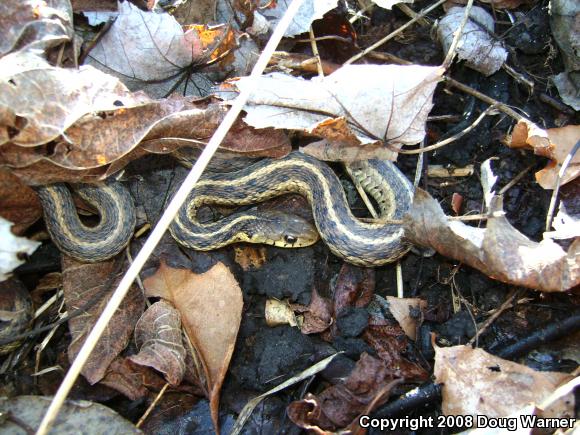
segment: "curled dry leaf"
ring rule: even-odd
[[[426,118],[432,107],[432,95],[443,72],[442,68],[437,67],[386,65],[348,65],[321,79],[305,80],[278,73],[263,76],[259,78],[256,89],[245,108],[247,115],[244,119],[249,124],[258,128],[270,127],[300,130],[323,137],[330,142],[336,141],[349,145],[357,145],[387,141],[394,144],[416,144],[424,138]],[[250,84],[249,78],[240,78],[234,84],[241,90]],[[394,159],[396,155],[394,151],[389,158]]]
[[[26,229],[42,216],[42,209],[37,194],[29,187],[24,184],[6,168],[0,168],[0,215],[9,221],[18,223],[11,228],[13,233],[19,235],[23,233]]]
[[[179,312],[168,302],[162,300],[150,306],[141,317],[135,327],[135,340],[140,352],[130,357],[132,362],[142,365],[152,367],[164,374],[168,382],[173,385],[180,384],[185,373],[185,361],[186,351],[182,343],[181,328],[181,318]]]
[[[62,260],[64,300],[69,314],[80,310],[80,314],[70,319],[68,323],[72,338],[68,351],[70,361],[74,360],[79,350],[98,318],[116,285],[122,276],[122,268],[118,258],[98,263],[82,263],[64,255]],[[138,286],[134,284],[130,289],[120,308],[116,311],[87,362],[81,372],[92,385],[102,379],[111,363],[127,345],[133,332],[134,327],[142,312],[144,304],[144,298]]]
[[[391,372],[384,362],[363,352],[355,367],[346,380],[342,383],[330,386],[317,396],[310,394],[303,400],[292,402],[287,409],[288,416],[299,427],[313,430],[317,433],[324,433],[324,430],[334,430],[346,427],[360,414],[369,414],[373,408],[383,403],[388,399],[391,388],[397,383],[391,376]]]
[[[515,127],[509,140],[508,145],[513,148],[524,148],[533,149],[534,153],[553,160],[545,168],[536,173],[536,179],[541,186],[545,189],[554,189],[559,171],[562,164],[578,140],[580,140],[580,125],[570,125],[563,127],[544,130],[534,124],[524,121],[519,121]],[[572,181],[580,175],[580,151],[573,157],[569,165],[560,181],[562,185]]]
[[[0,56],[19,49],[36,49],[43,50],[68,41],[73,32],[70,26],[72,19],[72,12],[68,0],[55,0],[48,2],[41,2],[33,0],[13,0],[0,2],[0,33],[2,37],[0,41]]]
[[[457,50],[457,54],[460,59],[466,60],[466,64],[472,68],[488,76],[498,71],[507,59],[507,51],[503,48],[502,44],[491,36],[494,31],[494,19],[482,8],[475,6],[470,10],[470,17],[465,26]],[[443,45],[444,51],[448,51],[454,38],[454,34],[458,29],[463,19],[465,8],[459,7],[451,7],[440,21],[437,30],[439,39]]]
[[[298,321],[294,313],[293,308],[287,301],[282,301],[275,299],[267,299],[265,305],[265,316],[266,324],[271,327],[287,324],[294,327],[298,325]]]
[[[188,270],[170,268],[163,262],[155,274],[144,281],[144,286],[148,297],[161,297],[171,302],[180,313],[185,331],[203,364],[209,395],[212,417],[216,430],[218,429],[218,411],[220,390],[233,352],[240,323],[243,304],[242,292],[233,275],[223,263],[218,263],[204,274],[195,274]]]
[[[327,299],[320,296],[317,290],[313,288],[309,306],[303,311],[304,320],[301,326],[302,333],[307,334],[319,333],[325,331],[333,324],[334,320],[332,302]]]
[[[520,364],[505,360],[490,354],[481,349],[474,349],[469,346],[454,346],[447,348],[435,347],[435,362],[434,371],[436,382],[443,384],[442,395],[443,399],[442,406],[443,413],[447,415],[484,415],[491,418],[508,416],[517,413],[531,403],[539,404],[544,400],[560,385],[573,378],[570,374],[554,372],[539,372]],[[574,398],[572,393],[543,410],[542,417],[572,417],[574,413]]]
[[[26,255],[31,255],[41,243],[24,238],[14,236],[11,230],[13,224],[0,216],[0,281],[8,279],[12,271],[20,265],[24,263],[24,259]]]
[[[129,107],[137,107],[151,102],[145,95],[131,94],[120,81],[89,66],[82,66],[78,69],[69,69],[57,68],[45,63],[43,67],[22,70],[9,75],[3,75],[0,79],[0,145],[10,140],[13,144],[23,146],[34,146],[44,144],[56,138],[72,125],[84,116],[104,111],[122,111]],[[2,57],[0,61],[0,69],[4,69]],[[21,56],[30,56],[25,53]]]
[[[537,243],[532,241],[512,226],[502,211],[502,197],[493,197],[486,228],[471,227],[461,222],[448,220],[438,203],[426,192],[421,189],[416,189],[414,203],[405,220],[405,236],[414,243],[433,248],[443,255],[463,262],[479,270],[492,278],[511,284],[549,292],[565,291],[580,284],[580,239],[573,242],[567,252],[549,238]]]

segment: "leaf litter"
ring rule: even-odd
[[[232,78],[216,94],[201,100],[176,95],[160,98],[173,91],[207,93],[212,81],[246,74],[259,47],[242,32],[267,36],[289,3],[275,1],[263,8],[235,3],[228,18],[222,5],[217,7],[226,24],[217,25],[200,7],[195,21],[183,21],[192,8],[184,1],[173,17],[157,6],[155,12],[140,9],[129,2],[120,3],[117,19],[96,41],[87,58],[104,73],[88,66],[64,69],[61,63],[47,62],[43,52],[72,39],[72,12],[66,0],[42,4],[5,2],[0,27],[3,32],[0,86],[0,163],[29,184],[94,181],[129,169],[132,178],[131,163],[142,157],[158,159],[183,147],[201,149],[223,119],[228,98],[248,85],[248,78]],[[325,161],[351,162],[367,158],[396,159],[407,147],[438,136],[427,115],[439,109],[436,86],[455,70],[422,66],[420,60],[413,65],[344,65],[325,77],[299,78],[282,68],[261,77],[259,89],[247,105],[244,121],[239,120],[221,148],[245,156],[282,157],[298,143],[303,151]],[[143,313],[144,297],[136,285],[82,372],[87,380],[111,387],[133,400],[146,397],[155,404],[150,392],[163,390],[163,379],[176,387],[191,381],[210,399],[212,424],[218,429],[220,392],[234,351],[243,308],[242,290],[252,296],[253,286],[269,286],[276,281],[255,282],[238,278],[237,266],[224,260],[201,274],[169,267],[163,260],[158,271],[143,282],[147,297],[163,298]],[[322,282],[312,286],[310,302],[281,301],[289,323],[311,338],[346,352],[342,374],[289,405],[287,414],[297,426],[319,432],[342,429],[359,430],[357,417],[382,407],[386,400],[429,378],[430,365],[416,349],[427,331],[423,324],[436,302],[419,297],[397,298],[382,293],[394,283],[387,273],[337,265],[326,256]],[[423,260],[433,280],[428,284],[442,293],[442,283],[457,292],[462,285],[462,262],[509,286],[489,281],[489,287],[525,286],[538,291],[563,293],[579,285],[578,247],[574,201],[563,193],[574,192],[578,154],[572,155],[578,136],[576,126],[561,117],[562,128],[542,129],[519,115],[520,121],[505,144],[533,149],[534,153],[553,161],[535,176],[543,188],[553,189],[563,161],[572,160],[562,179],[563,197],[553,228],[558,232],[539,242],[523,234],[508,221],[510,198],[494,191],[495,178],[489,166],[481,168],[486,222],[479,228],[448,217],[438,202],[417,188],[414,206],[404,221],[408,238],[458,262],[448,280],[431,272],[430,259]],[[124,265],[118,260],[87,266],[63,257],[64,298],[72,340],[68,356],[74,356]],[[492,34],[498,23],[481,8],[473,7],[456,54],[486,76],[504,65],[507,52]],[[498,388],[487,364],[514,371],[516,377],[527,376],[542,384],[542,393],[516,384],[509,396],[538,403],[567,378],[565,374],[538,376],[526,368],[466,347],[453,359],[472,373],[484,374],[481,384],[487,402],[499,401],[486,393]],[[474,413],[503,416],[510,412],[528,412],[523,403],[513,401],[513,409],[473,409],[462,394],[473,389],[452,375],[438,372],[443,352],[457,349],[435,347],[435,374],[445,383],[442,409],[445,414]],[[44,238],[36,229],[37,206],[22,186],[10,193],[10,180],[1,191],[23,199],[8,216],[20,226],[16,231]],[[313,19],[325,22],[336,2],[306,2],[288,35],[311,31]],[[282,255],[265,249],[237,253],[237,261],[247,273],[261,269],[264,277]],[[452,7],[438,26],[445,52],[465,10]],[[32,253],[37,244],[11,236],[8,225],[0,237],[13,251]],[[339,63],[321,42],[304,35],[296,37],[288,50],[319,42],[321,61]],[[421,287],[423,269],[413,269],[413,259],[404,264],[418,275],[404,278],[409,287]],[[335,364],[328,359],[314,370],[302,372],[293,382],[322,371]],[[459,293],[460,305],[478,315],[479,306]],[[10,273],[22,255],[8,253]],[[174,260],[176,248],[169,239],[163,248]],[[494,7],[519,7],[517,2],[494,2]],[[215,262],[215,257],[200,256],[197,265]],[[462,208],[469,209],[474,200],[466,193]],[[569,407],[554,410],[554,416],[568,415]],[[470,271],[470,285],[477,283],[477,272]],[[390,9],[396,2],[374,2]],[[242,411],[240,422],[246,421],[251,411]],[[244,336],[244,345],[253,346],[253,338]],[[353,23],[367,12],[352,15]],[[500,112],[511,113],[496,101]],[[374,51],[375,60],[387,55]],[[285,381],[275,392],[293,383]],[[128,342],[134,335],[136,350]],[[294,130],[292,140],[284,130]]]

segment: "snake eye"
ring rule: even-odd
[[[285,242],[289,244],[295,244],[297,242],[297,238],[293,236],[287,235],[285,235],[284,238]]]

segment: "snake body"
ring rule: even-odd
[[[407,252],[410,246],[404,241],[402,225],[385,223],[365,223],[354,217],[350,210],[339,179],[329,166],[313,158],[300,153],[292,153],[286,157],[276,160],[267,159],[234,173],[210,174],[199,181],[171,225],[170,232],[179,243],[190,248],[204,250],[215,249],[229,243],[243,241],[292,247],[310,244],[317,240],[300,220],[289,223],[291,231],[305,232],[304,238],[276,230],[282,223],[287,224],[286,218],[273,213],[264,233],[259,227],[259,216],[253,212],[235,215],[213,224],[200,224],[196,218],[198,207],[208,203],[231,206],[248,205],[290,192],[298,193],[306,197],[311,205],[318,233],[333,253],[353,264],[370,267],[395,261]],[[98,261],[123,248],[131,237],[135,221],[132,201],[120,193],[120,187],[113,189],[110,183],[93,191],[101,191],[99,199],[108,205],[102,208],[101,223],[95,228],[82,227],[71,199],[66,200],[63,186],[50,186],[39,189],[49,232],[61,250],[85,261]],[[381,219],[402,219],[412,202],[413,188],[404,175],[391,162],[370,160],[351,166],[353,174],[376,202],[381,212]],[[106,229],[110,233],[97,236],[97,229]],[[124,214],[131,214],[129,220]]]

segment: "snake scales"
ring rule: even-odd
[[[170,227],[170,232],[180,244],[194,249],[205,250],[215,249],[230,243],[239,242],[265,243],[287,247],[299,247],[314,243],[318,236],[308,223],[300,218],[275,212],[263,214],[248,212],[232,215],[216,223],[202,224],[197,221],[196,212],[200,206],[208,203],[231,206],[246,205],[291,192],[305,196],[311,204],[317,231],[333,253],[351,263],[363,266],[376,266],[395,261],[408,251],[409,245],[404,241],[402,225],[383,223],[365,223],[354,217],[350,210],[340,181],[329,166],[309,156],[295,152],[279,160],[266,159],[234,173],[211,174],[201,179],[191,193]],[[48,229],[53,240],[62,251],[82,261],[101,261],[115,255],[126,246],[133,233],[135,222],[135,210],[132,198],[127,189],[117,182],[106,182],[101,185],[78,185],[76,190],[82,198],[96,206],[100,214],[99,224],[91,228],[82,224],[76,212],[71,195],[67,188],[60,184],[38,188]],[[392,162],[369,160],[351,166],[352,172],[379,207],[382,220],[402,219],[412,202],[413,187]]]

